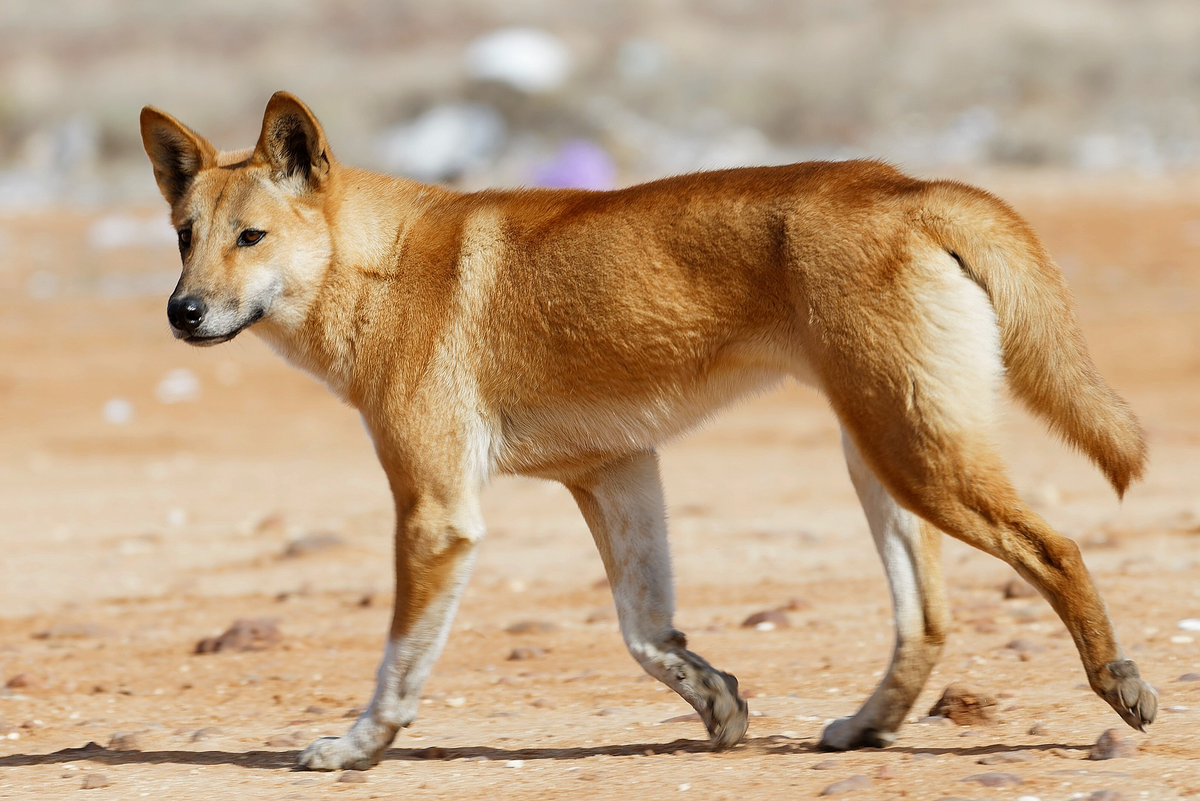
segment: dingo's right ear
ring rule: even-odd
[[[210,143],[169,115],[151,106],[145,106],[140,115],[141,133],[145,149],[152,163],[156,182],[165,199],[173,206],[184,194],[195,176],[201,169],[214,165],[216,161],[215,149]]]

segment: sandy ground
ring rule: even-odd
[[[1016,483],[1056,527],[1078,539],[1130,653],[1161,692],[1161,717],[1147,736],[1128,732],[1136,757],[1087,761],[1089,745],[1121,720],[1089,692],[1066,631],[1040,598],[1003,599],[1009,568],[953,541],[945,547],[955,624],[944,658],[911,718],[920,719],[947,683],[966,682],[999,697],[998,723],[974,728],[913,722],[893,748],[830,756],[814,750],[825,720],[853,712],[885,669],[891,646],[890,604],[882,574],[841,460],[836,423],[818,395],[792,387],[731,410],[706,430],[663,450],[679,596],[678,621],[699,653],[741,678],[754,716],[744,745],[713,754],[684,702],[642,674],[621,645],[598,557],[565,489],[529,480],[501,479],[485,495],[490,534],[446,651],[426,688],[420,717],[361,783],[291,769],[296,753],[310,738],[344,731],[347,711],[367,700],[388,619],[390,501],[357,415],[280,361],[250,334],[216,350],[192,350],[170,340],[162,313],[176,258],[170,245],[97,247],[94,213],[0,218],[0,686],[0,798],[59,798],[96,783],[88,798],[466,798],[812,798],[832,783],[862,773],[872,782],[848,798],[1076,798],[1107,788],[1134,800],[1200,796],[1200,683],[1178,680],[1200,670],[1200,647],[1178,621],[1200,617],[1200,461],[1200,182],[1089,182],[1052,176],[982,178],[1016,203],[1041,231],[1073,282],[1097,363],[1142,415],[1154,449],[1149,477],[1119,505],[1095,470],[1014,409],[1003,429]],[[282,638],[262,651],[195,655],[194,645],[240,618],[276,620]],[[796,600],[789,627],[766,631],[740,627],[746,615]],[[198,381],[192,398],[165,404],[158,396],[164,376],[181,368]],[[1022,784],[992,788],[966,779],[989,771],[1015,774]],[[116,397],[132,405],[128,424],[107,423],[103,406]],[[507,659],[519,645],[543,649],[533,659]],[[506,630],[523,620],[548,624],[519,635]],[[158,208],[121,213],[161,220]],[[1016,753],[1019,763],[978,764]],[[317,546],[287,556],[297,539]]]

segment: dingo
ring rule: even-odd
[[[289,361],[317,376],[362,413],[394,495],[397,520],[395,612],[373,699],[344,737],[318,739],[299,755],[300,765],[323,770],[370,767],[417,714],[420,691],[441,649],[484,531],[478,498],[489,477],[514,473],[558,480],[570,489],[591,529],[609,576],[624,638],[636,661],[699,711],[715,747],[733,746],[747,731],[747,708],[734,677],[711,667],[673,626],[673,590],[655,445],[695,426],[724,403],[791,377],[823,391],[841,422],[846,461],[893,591],[897,634],[891,669],[861,710],[826,727],[820,745],[838,749],[889,745],[931,672],[949,627],[938,545],[943,531],[1005,561],[1045,596],[1071,632],[1093,690],[1138,730],[1155,719],[1157,696],[1126,658],[1076,545],[1055,532],[1019,499],[992,442],[994,405],[1002,383],[1100,467],[1119,495],[1144,472],[1145,444],[1138,421],[1093,368],[1062,276],[1030,228],[1002,200],[958,182],[916,180],[878,162],[812,163],[685,175],[611,192],[521,190],[460,193],[342,166],[333,156],[319,122],[298,98],[279,92],[269,100],[256,148],[226,154],[162,111],[146,107],[140,128],[159,188],[171,207],[184,268],[166,310],[175,337],[198,346],[226,342],[250,326]]]

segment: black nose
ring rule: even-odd
[[[195,297],[183,297],[181,298],[172,298],[169,302],[167,308],[167,316],[172,326],[179,330],[189,333],[194,333],[199,327],[203,320],[206,309],[206,305],[203,300]]]

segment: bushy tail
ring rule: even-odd
[[[1090,457],[1105,474],[1120,497],[1130,483],[1142,477],[1147,459],[1144,431],[1126,403],[1106,383],[1094,367],[1080,329],[1072,300],[1060,271],[1027,223],[1002,201],[981,190],[951,181],[929,184],[922,219],[930,235],[958,261],[965,273],[988,294],[997,316],[1008,381],[1017,396],[1066,441]]]

